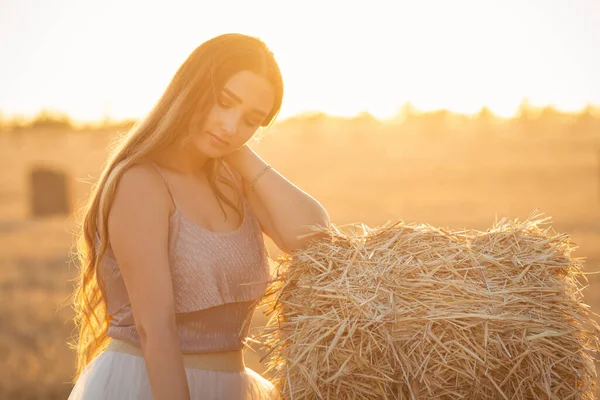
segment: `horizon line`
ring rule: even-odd
[[[345,115],[316,109],[312,110],[308,109],[291,114],[276,118],[273,124],[283,122],[290,119],[320,115],[333,118],[346,119],[352,119],[367,116],[381,122],[397,120],[402,117],[407,109],[416,116],[441,112],[447,112],[452,115],[463,116],[476,116],[486,110],[494,117],[498,119],[513,119],[519,115],[519,110],[524,109],[536,112],[541,112],[545,109],[552,109],[562,114],[577,115],[589,109],[597,110],[600,115],[600,104],[589,102],[585,105],[575,110],[562,108],[550,103],[542,105],[533,104],[525,97],[511,115],[504,115],[496,113],[491,107],[484,105],[474,112],[458,112],[446,107],[425,109],[419,108],[409,101],[402,104],[393,115],[384,118],[378,117],[370,110],[361,110],[354,113]],[[4,115],[0,109],[0,125],[7,123],[28,123],[45,116],[54,119],[61,120],[67,119],[73,126],[86,125],[119,124],[142,119],[146,115],[117,118],[109,115],[96,119],[82,119],[76,118],[66,112],[46,107],[40,109],[32,115],[28,115],[17,113],[10,115]]]

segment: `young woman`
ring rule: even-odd
[[[283,177],[246,145],[260,126],[269,126],[279,111],[283,94],[282,76],[272,53],[260,39],[239,34],[224,34],[199,45],[184,62],[151,112],[120,141],[108,160],[85,209],[78,246],[81,274],[73,297],[79,334],[75,344],[78,360],[74,386],[69,399],[257,399],[278,398],[271,383],[244,365],[242,351],[256,303],[265,292],[270,276],[263,232],[285,253],[301,247],[322,234],[308,236],[310,225],[329,226],[328,213],[316,200]]]

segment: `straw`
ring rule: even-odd
[[[266,352],[267,373],[285,399],[593,399],[596,387],[595,354],[599,346],[597,317],[583,301],[582,290],[587,282],[583,270],[583,259],[570,255],[576,247],[568,235],[555,233],[548,225],[551,218],[542,218],[536,210],[526,221],[500,219],[487,231],[461,230],[400,222],[375,228],[359,224],[312,228],[328,237],[278,259],[277,278],[263,300],[270,321],[255,340]]]

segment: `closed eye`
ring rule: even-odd
[[[221,97],[218,102],[219,105],[223,107],[228,108],[233,106],[232,101],[227,99],[223,97]]]
[[[234,106],[233,101],[224,97],[220,97],[218,101],[219,106],[223,107],[224,108],[230,108]],[[259,126],[261,123],[261,121],[256,121],[252,119],[246,119],[244,120],[247,125],[251,127],[255,126]]]
[[[247,120],[246,119],[246,124],[250,126],[256,126],[260,125],[260,123],[255,121]]]
[[[228,89],[227,88],[223,88],[223,93],[225,94],[234,101],[240,103],[242,102],[242,99],[237,95]],[[249,110],[254,114],[256,114],[258,118],[262,118],[264,119],[267,117],[268,113],[257,109],[251,109],[253,110]]]

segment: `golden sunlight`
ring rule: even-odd
[[[0,15],[0,299],[0,368],[0,399],[82,399],[89,393],[106,399],[159,397],[184,399],[186,375],[191,398],[242,398],[229,392],[239,388],[262,400],[273,385],[283,398],[443,398],[585,398],[600,396],[600,344],[594,319],[600,320],[600,19],[600,0],[302,0],[141,1],[1,0]],[[313,236],[313,225],[330,226],[333,240],[302,249]],[[224,82],[216,100],[206,95],[215,81]],[[159,354],[140,342],[164,344]],[[248,73],[259,59],[265,74]],[[161,98],[171,80],[175,88]],[[189,56],[181,74],[172,77]]]
[[[41,109],[52,109],[67,113],[77,120],[138,118],[152,106],[181,62],[201,42],[220,33],[237,31],[259,36],[272,48],[282,68],[286,90],[280,117],[284,117],[308,111],[317,111],[349,117],[365,110],[379,118],[392,117],[406,101],[423,111],[441,109],[471,114],[486,106],[499,116],[512,116],[524,97],[537,106],[550,105],[566,111],[578,110],[590,103],[600,104],[600,78],[593,71],[600,70],[600,60],[591,49],[597,48],[600,29],[587,15],[598,14],[599,6],[581,2],[549,4],[536,1],[524,3],[514,0],[498,3],[470,0],[447,2],[439,1],[369,2],[369,8],[357,4],[307,1],[296,7],[278,3],[217,2],[207,11],[202,3],[174,2],[167,7],[138,1],[109,4],[101,8],[85,3],[67,4],[57,3],[37,5],[35,11],[16,1],[4,3],[0,19],[0,37],[11,61],[0,66],[0,108],[4,115],[33,115]]]

